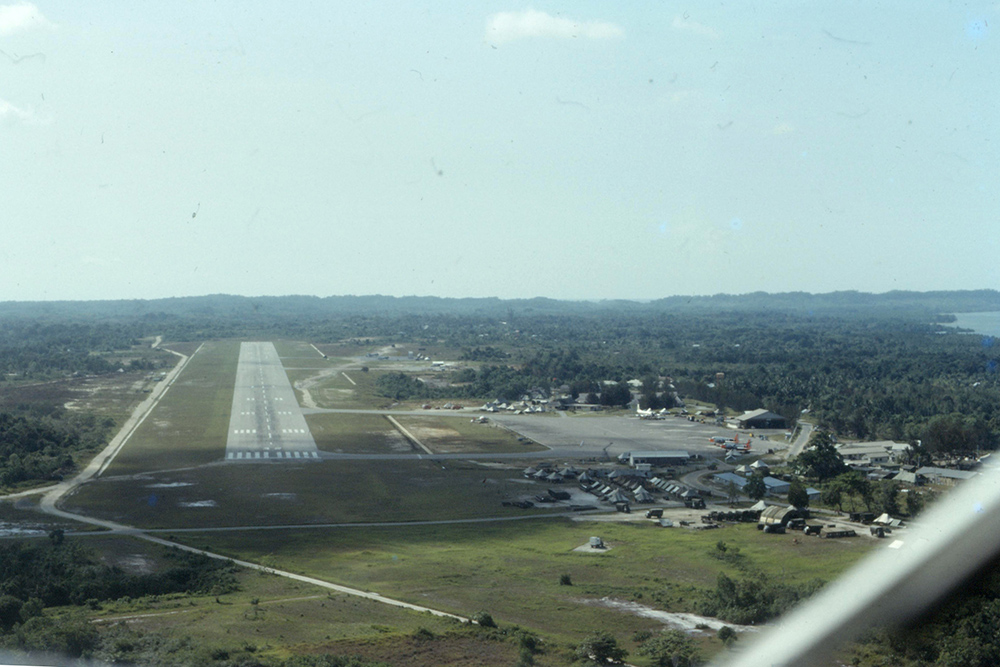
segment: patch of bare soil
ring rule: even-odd
[[[312,408],[327,407],[318,405],[311,392],[325,379],[333,375],[336,375],[355,366],[352,362],[319,370],[316,374],[302,380],[294,382],[294,389],[302,393],[302,406],[308,408]]]
[[[469,441],[457,431],[449,427],[423,425],[410,423],[404,426],[419,440],[436,453],[454,453],[468,451]]]
[[[120,568],[127,573],[132,574],[141,575],[152,574],[155,570],[155,566],[151,559],[141,554],[126,554],[113,559],[109,564]]]
[[[387,445],[392,452],[410,452],[412,448],[410,443],[402,434],[395,430],[383,432],[386,438]]]

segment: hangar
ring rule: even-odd
[[[739,428],[744,429],[756,428],[775,429],[782,429],[786,428],[786,420],[782,416],[764,409],[757,409],[759,410],[749,411],[736,418],[737,423]]]

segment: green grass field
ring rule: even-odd
[[[324,451],[343,453],[369,453],[376,454],[409,453],[414,451],[412,446],[384,416],[373,414],[312,414],[305,417],[318,448]]]
[[[374,391],[374,382],[379,373],[378,371],[363,372],[359,366],[351,366],[350,360],[337,358],[325,363],[329,368],[312,370],[296,368],[288,369],[287,374],[301,404],[308,406],[308,401],[303,397],[306,390],[316,407],[330,409],[383,409],[394,403],[392,399],[376,395]]]
[[[239,343],[231,341],[208,342],[191,358],[183,372],[134,434],[107,471],[108,475],[132,474],[145,471],[183,467],[202,464],[223,459],[231,410],[235,373],[238,357]]]
[[[268,463],[226,463],[139,476],[111,477],[88,483],[63,502],[63,508],[146,528],[164,528],[404,521],[522,515],[525,510],[500,506],[503,500],[545,493],[546,485],[520,483],[520,470],[481,466],[473,462],[449,461],[442,463],[426,460],[282,462]]]
[[[431,526],[182,535],[182,541],[251,560],[263,559],[279,567],[465,615],[485,608],[502,624],[516,624],[536,629],[558,642],[577,642],[593,629],[607,629],[626,641],[636,630],[662,628],[659,622],[602,607],[595,602],[605,598],[637,602],[659,609],[693,612],[700,591],[713,587],[720,571],[739,578],[741,574],[713,556],[719,539],[742,549],[760,568],[793,584],[817,578],[831,580],[870,549],[870,540],[801,540],[795,545],[793,536],[767,536],[751,525],[732,526],[716,531],[662,529],[650,523],[612,523],[550,519],[526,522]],[[605,554],[577,553],[572,549],[586,543],[591,535],[600,535],[611,548]],[[558,583],[562,574],[570,575],[572,586]]]

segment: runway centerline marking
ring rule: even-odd
[[[225,461],[254,460],[290,460],[301,458],[319,460],[318,451],[287,375],[273,344],[269,342],[248,342],[241,344],[234,387],[230,426],[227,436]],[[273,409],[279,400],[282,404],[282,411]]]

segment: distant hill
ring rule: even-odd
[[[570,301],[538,297],[533,299],[397,297],[379,295],[318,297],[297,295],[252,297],[221,295],[141,300],[22,302],[0,302],[0,318],[81,319],[236,318],[299,318],[307,320],[336,316],[421,314],[502,317],[510,315],[577,315],[617,313],[635,314],[680,313],[705,314],[716,312],[775,312],[804,315],[905,316],[932,318],[966,312],[1000,311],[1000,292],[993,290],[920,292],[894,291],[881,294],[847,291],[818,294],[795,292],[773,294],[761,292],[740,295],[676,296],[645,302],[624,300]]]

